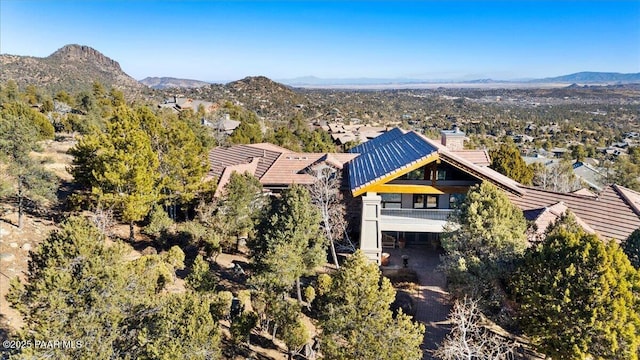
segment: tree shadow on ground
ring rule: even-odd
[[[3,341],[8,340],[11,334],[11,330],[6,324],[7,319],[4,315],[0,314],[0,341]],[[2,358],[1,355],[0,358]]]

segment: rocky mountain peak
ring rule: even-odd
[[[116,68],[117,70],[121,70],[120,66],[118,62],[106,56],[100,52],[89,46],[73,44],[69,44],[59,49],[49,56],[48,59],[53,60],[58,60],[80,62],[85,62],[101,64],[102,65]]]

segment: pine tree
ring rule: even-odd
[[[254,229],[264,207],[267,201],[263,192],[262,185],[256,177],[247,173],[240,174],[235,172],[231,175],[222,193],[222,197],[218,204],[216,216],[215,226],[220,233],[225,237],[225,242],[229,243],[234,242],[240,237],[253,236]]]
[[[182,206],[186,219],[189,204],[205,189],[203,180],[208,170],[208,166],[206,158],[207,152],[194,132],[188,124],[178,118],[164,114],[156,115],[149,108],[141,107],[135,110],[140,122],[141,127],[149,137],[153,151],[157,154],[159,161],[160,184],[162,188],[160,192],[173,218],[175,219],[175,207]]]
[[[158,198],[157,184],[159,179],[157,154],[153,151],[149,137],[141,128],[139,119],[134,112],[124,106],[116,109],[114,117],[108,121],[105,133],[95,132],[82,138],[77,145],[71,152],[75,157],[74,162],[75,168],[71,171],[78,182],[91,186],[92,193],[96,195],[98,200],[114,206],[122,220],[129,223],[130,229],[130,239],[134,239],[134,222],[142,220],[148,213],[152,205]]]
[[[258,269],[258,276],[254,280],[264,286],[270,286],[281,291],[288,290],[295,281],[299,301],[302,301],[300,285],[300,277],[310,273],[326,260],[326,250],[325,239],[320,229],[320,215],[317,209],[311,203],[309,192],[303,186],[295,185],[283,192],[280,198],[273,201],[269,210],[260,226],[257,237],[251,244],[254,260]]]
[[[359,249],[344,264],[332,279],[326,293],[322,292],[323,299],[320,314],[320,324],[322,328],[320,343],[322,352],[325,358],[342,360],[353,359],[388,359],[401,360],[422,359],[423,353],[419,346],[423,343],[424,325],[415,323],[406,315],[400,312],[394,319],[390,306],[395,297],[395,291],[387,278],[382,277],[378,267],[369,261]]]
[[[627,258],[615,242],[605,244],[595,235],[591,235],[573,226],[573,231],[563,228],[555,229],[539,248],[530,250],[525,258],[524,264],[518,270],[512,285],[516,301],[520,306],[519,319],[524,332],[533,338],[540,351],[556,359],[580,359],[592,357],[599,359],[622,359],[637,360],[640,349],[640,273],[632,267]]]
[[[38,149],[36,141],[38,137],[37,129],[24,117],[4,114],[0,115],[0,150],[7,173],[5,186],[10,185],[11,189],[5,189],[6,193],[16,196],[18,213],[18,227],[22,228],[25,204],[27,200],[40,204],[54,200],[57,187],[57,181],[54,175],[46,170],[29,156],[29,152]]]
[[[491,168],[512,179],[517,181],[522,184],[527,185],[531,185],[534,174],[533,170],[523,160],[517,147],[512,144],[502,143],[497,149],[490,151],[491,163]]]

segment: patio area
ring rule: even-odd
[[[444,338],[449,330],[447,319],[451,306],[448,301],[448,294],[446,290],[446,280],[445,275],[437,270],[442,253],[442,249],[435,249],[430,245],[410,245],[405,248],[385,248],[383,252],[390,253],[388,265],[382,267],[383,273],[388,273],[405,267],[403,255],[406,259],[406,268],[413,270],[417,273],[419,281],[419,287],[411,294],[416,306],[415,320],[425,323],[426,330],[423,345],[424,354],[423,359],[432,359],[431,353]]]

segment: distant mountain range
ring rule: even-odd
[[[210,85],[212,83],[204,81],[188,79],[182,79],[170,77],[148,77],[141,80],[139,82],[151,88],[157,89],[180,88],[198,88],[204,86]]]
[[[73,44],[64,46],[46,58],[0,54],[0,83],[13,78],[21,87],[30,84],[54,90],[65,90],[71,92],[90,89],[93,82],[98,81],[107,87],[114,87],[122,90],[129,94],[144,92],[151,88],[158,89],[179,88],[186,89],[203,88],[212,84],[206,81],[165,77],[150,77],[137,81],[122,71],[118,62],[109,58],[91,47]],[[392,89],[396,86],[418,87],[422,84],[447,84],[455,86],[466,87],[473,84],[514,86],[518,84],[526,84],[531,87],[540,84],[617,84],[640,83],[640,73],[627,74],[608,72],[580,72],[574,74],[538,79],[514,80],[510,81],[489,79],[463,80],[450,79],[438,80],[431,80],[407,78],[345,78],[324,79],[311,76],[277,80],[282,84],[293,87],[352,87],[373,88],[377,86]],[[257,77],[248,79],[259,79],[260,86],[265,82],[263,78]],[[243,85],[242,81],[235,85]]]
[[[577,73],[555,77],[533,80],[530,82],[565,83],[579,83],[583,84],[602,83],[618,83],[622,84],[627,83],[640,83],[640,73],[626,73],[604,72],[579,72]]]
[[[361,86],[368,85],[383,85],[432,84],[566,84],[571,84],[575,83],[584,84],[617,84],[640,83],[640,73],[627,73],[629,74],[610,72],[580,72],[572,74],[538,79],[510,80],[480,79],[466,80],[454,79],[428,79],[406,78],[343,78],[339,79],[321,78],[310,76],[287,79],[280,79],[279,82],[292,86],[312,87],[357,85]]]
[[[94,81],[98,81],[107,87],[114,87],[122,90],[129,94],[143,91],[146,87],[122,71],[118,62],[109,58],[91,47],[73,44],[64,46],[46,58],[0,54],[0,83],[12,79],[20,86],[31,84],[55,91],[64,90],[71,92],[76,92],[80,90],[90,90]]]

